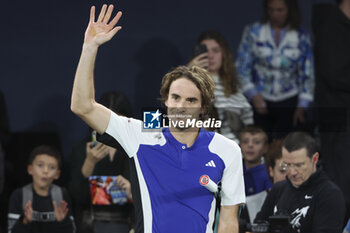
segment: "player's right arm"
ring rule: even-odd
[[[108,41],[122,28],[120,26],[116,26],[122,14],[120,10],[110,22],[110,20],[113,10],[113,5],[110,5],[107,10],[107,5],[103,5],[103,6],[97,20],[95,20],[95,8],[93,5],[91,8],[89,24],[86,30],[82,52],[77,69],[74,81],[71,102],[71,110],[86,122],[91,128],[95,129],[98,133],[102,134],[107,128],[110,116],[110,110],[95,101],[94,79],[93,75],[95,60],[99,46]]]

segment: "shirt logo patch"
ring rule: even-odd
[[[205,165],[205,166],[212,167],[216,167],[216,166],[213,160],[212,160]]]
[[[300,222],[301,218],[305,218],[306,215],[308,211],[308,209],[311,207],[307,206],[300,209],[299,208],[294,211],[291,215],[292,219],[290,223],[291,223],[293,229],[295,229],[299,232],[300,232],[301,224]]]

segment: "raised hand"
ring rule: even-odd
[[[24,217],[22,222],[25,224],[30,223],[32,220],[33,213],[32,204],[30,200],[26,203],[26,204],[24,208]]]
[[[60,222],[64,220],[67,214],[69,209],[67,207],[67,202],[63,200],[62,200],[59,205],[58,207],[55,201],[53,201],[53,204],[55,217],[58,222]]]
[[[94,45],[99,46],[108,41],[121,29],[121,26],[115,26],[118,22],[122,15],[122,12],[118,11],[115,17],[109,22],[113,11],[114,5],[109,5],[107,10],[107,5],[104,4],[98,17],[97,21],[95,23],[95,6],[91,7],[89,24],[86,30],[85,35],[84,44],[90,44]]]

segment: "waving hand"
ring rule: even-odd
[[[95,6],[91,7],[89,24],[86,30],[85,35],[84,44],[93,44],[99,46],[108,41],[121,29],[121,26],[115,26],[118,22],[122,15],[122,12],[118,11],[114,18],[110,21],[113,11],[114,5],[109,5],[107,10],[107,5],[104,4],[98,17],[97,21],[95,21]]]

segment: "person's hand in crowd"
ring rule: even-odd
[[[29,200],[26,204],[24,208],[24,212],[23,221],[22,219],[23,224],[26,224],[31,222],[32,221],[33,211],[32,206],[32,202]]]
[[[293,126],[297,126],[299,122],[300,123],[304,123],[305,121],[305,113],[304,108],[300,107],[297,107],[294,113],[293,120]]]
[[[96,164],[97,163],[108,155],[110,155],[112,151],[113,153],[110,157],[110,161],[112,161],[114,157],[114,152],[117,150],[111,150],[111,147],[108,146],[101,143],[97,143],[94,147],[91,148],[92,142],[87,142],[86,145],[86,157],[81,170],[82,175],[86,178],[87,178],[92,175],[93,172]]]
[[[207,68],[209,65],[208,53],[203,53],[199,55],[194,58],[188,63],[188,67],[197,66],[202,68],[207,69]]]
[[[263,98],[260,94],[258,94],[254,96],[252,100],[252,103],[254,107],[258,113],[264,115],[268,113],[266,106],[266,104]]]
[[[125,191],[127,196],[128,200],[132,200],[131,185],[129,181],[121,175],[118,175],[116,179],[116,181],[119,187]]]
[[[95,146],[91,148],[92,142],[88,142],[87,144],[86,142],[86,159],[95,164],[101,160],[109,154],[109,147],[101,143],[96,144]]]
[[[66,201],[62,200],[59,205],[58,207],[55,201],[53,201],[53,204],[55,217],[58,222],[60,222],[64,220],[67,214],[69,209],[67,208],[67,204],[68,205]]]
[[[95,22],[95,6],[91,7],[89,24],[85,32],[84,44],[86,45],[99,46],[108,41],[121,29],[121,26],[115,26],[118,22],[122,15],[122,12],[118,11],[115,17],[110,21],[111,15],[112,15],[114,6],[113,5],[109,5],[107,10],[107,6],[108,5],[104,4],[99,15],[97,20]]]

